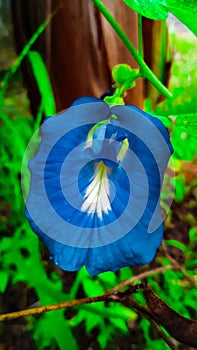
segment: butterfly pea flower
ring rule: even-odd
[[[91,97],[85,97],[75,101],[69,109],[54,117],[47,118],[41,127],[41,142],[34,158],[30,160],[29,167],[31,174],[30,190],[26,205],[26,215],[32,228],[48,248],[51,254],[51,259],[62,269],[68,271],[76,271],[85,265],[88,272],[93,275],[108,271],[116,271],[123,267],[128,266],[144,265],[152,261],[162,240],[163,234],[163,221],[160,210],[160,194],[165,170],[169,159],[173,151],[167,129],[158,119],[133,106],[127,105],[119,105],[111,107],[102,100]]]

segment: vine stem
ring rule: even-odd
[[[174,267],[171,265],[166,265],[168,266],[163,266],[156,268],[152,270],[145,271],[135,276],[132,276],[132,277],[125,280],[113,288],[106,291],[105,294],[109,294],[114,293],[122,289],[123,288],[127,287],[133,283],[138,282],[138,281],[154,275],[157,274],[165,272],[166,270],[170,270]]]
[[[132,55],[138,64],[140,68],[140,75],[143,77],[148,79],[155,87],[162,94],[167,98],[171,98],[172,97],[172,93],[165,87],[146,64],[143,59],[141,55],[136,49],[122,29],[116,21],[109,11],[105,6],[100,0],[92,0],[92,1],[98,9],[103,15],[119,37]]]
[[[142,28],[142,17],[138,12],[138,47],[140,56],[143,58],[143,43]]]

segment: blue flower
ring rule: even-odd
[[[168,161],[173,150],[170,141],[168,131],[160,121],[137,108],[129,105],[111,107],[101,100],[91,97],[86,97],[75,101],[69,109],[55,117],[47,118],[41,128],[42,139],[37,153],[29,164],[31,175],[30,191],[26,205],[26,215],[33,229],[47,246],[51,254],[51,259],[61,268],[68,271],[77,271],[84,265],[92,276],[105,271],[116,271],[122,267],[127,266],[142,265],[150,262],[154,257],[163,237],[163,222],[160,211],[160,193],[164,174]]]

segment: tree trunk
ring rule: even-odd
[[[114,65],[121,63],[127,63],[136,68],[136,64],[128,51],[124,46],[111,27],[98,11],[90,0],[74,0],[65,4],[65,2],[60,10],[51,23],[51,48],[50,73],[55,93],[58,109],[65,108],[65,104],[70,104],[74,99],[84,95],[93,95],[98,97],[111,87],[112,82],[111,71]],[[134,44],[137,45],[137,21],[136,14],[128,9],[121,0],[105,0],[104,2],[114,16],[127,33]],[[129,96],[129,102],[139,106],[142,104],[142,83],[140,82],[137,87]],[[53,6],[52,11],[56,9],[61,0],[53,0]]]
[[[32,48],[39,51],[43,57],[46,63],[53,88],[57,107],[57,111],[67,108],[73,100],[82,96],[92,95],[98,97],[111,87],[112,82],[111,71],[114,65],[121,63],[127,63],[133,67],[137,66],[132,57],[110,26],[96,8],[91,0],[74,0],[70,1],[54,0],[43,0],[42,2],[38,0],[12,0],[12,4],[14,23],[14,29],[18,53],[22,48],[39,26],[49,14],[59,8],[45,32],[40,37]],[[137,45],[137,15],[126,6],[122,0],[104,0],[103,2],[109,9],[136,47]],[[23,67],[23,71],[31,102],[33,113],[35,114],[38,108],[39,102],[39,94],[36,88],[36,85],[28,64],[24,62]],[[136,87],[129,92],[126,101],[137,106],[142,106],[143,96],[142,85],[142,81],[139,80]]]

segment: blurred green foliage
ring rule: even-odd
[[[9,90],[8,80],[6,80],[6,90],[3,83],[2,96],[3,103],[0,109],[0,134],[1,142],[0,153],[1,157],[0,180],[1,205],[0,224],[1,231],[0,250],[0,263],[1,269],[0,292],[3,297],[9,288],[23,282],[41,305],[47,305],[84,296],[94,296],[102,294],[106,290],[112,288],[124,280],[130,278],[135,274],[159,266],[165,266],[173,263],[161,248],[153,265],[132,271],[130,267],[122,269],[116,274],[111,272],[103,273],[94,278],[88,275],[84,268],[74,275],[71,283],[65,283],[64,278],[70,280],[67,273],[63,279],[62,272],[51,264],[45,249],[37,237],[31,230],[24,216],[24,202],[21,192],[21,168],[24,154],[29,140],[40,123],[42,114],[51,115],[55,114],[55,103],[50,83],[45,66],[39,54],[28,49],[26,53],[31,64],[41,96],[41,108],[35,120],[29,112],[27,95],[24,90]],[[197,245],[197,224],[195,216],[197,191],[196,187],[197,181],[195,175],[188,183],[186,174],[180,165],[180,161],[190,161],[191,170],[196,157],[196,113],[197,109],[196,94],[197,73],[195,64],[197,43],[196,39],[188,41],[185,37],[177,37],[171,32],[171,45],[175,55],[172,64],[172,76],[170,82],[170,88],[175,97],[158,105],[153,113],[163,120],[170,129],[175,152],[174,157],[177,172],[175,178],[166,178],[166,186],[162,195],[164,205],[168,195],[168,189],[175,185],[175,200],[181,204],[173,213],[173,207],[166,220],[166,230],[171,234],[165,241],[167,248],[171,247],[182,254],[183,260],[179,269],[169,270],[162,273],[148,278],[148,282],[159,296],[183,316],[197,318],[196,304],[197,300],[197,289],[194,288],[197,265],[196,253]],[[115,336],[123,334],[127,337],[135,325],[140,329],[137,339],[139,348],[157,350],[169,348],[153,329],[149,321],[143,318],[130,309],[118,304],[111,303],[107,305],[99,303],[91,305],[84,305],[74,309],[71,315],[64,310],[53,311],[38,317],[30,317],[26,320],[27,328],[32,335],[36,350],[43,350],[47,348],[66,350],[69,343],[69,350],[82,349],[83,339],[77,339],[75,330],[83,327],[87,337],[94,333],[98,344],[98,349],[115,349]],[[179,240],[177,221],[182,221],[182,225],[186,225],[189,239]],[[12,72],[8,77],[11,83],[18,78],[17,71]],[[135,297],[140,304],[146,303],[140,291]],[[151,101],[146,101],[146,109],[150,111]],[[22,290],[21,301],[26,291]],[[188,55],[192,59],[188,65]],[[31,306],[22,304],[21,308]],[[2,305],[2,312],[6,312]],[[3,335],[4,328],[1,324]]]
[[[123,0],[129,7],[143,16],[151,19],[158,20],[163,20],[167,19],[168,13],[169,11],[175,16],[183,23],[197,36],[197,24],[193,17],[197,11],[197,5],[196,0],[162,0],[164,1],[158,0]]]

